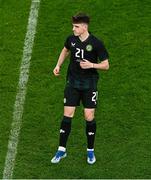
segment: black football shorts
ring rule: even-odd
[[[81,101],[85,109],[86,108],[96,108],[97,105],[98,93],[97,89],[92,89],[94,88],[82,90],[75,88],[71,86],[66,86],[64,92],[64,106],[71,106],[75,107],[80,105],[80,103]]]

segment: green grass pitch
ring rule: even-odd
[[[151,178],[151,63],[150,59],[151,53],[151,25],[150,21],[151,17],[151,1],[147,0],[109,0],[41,0],[37,30],[32,56],[26,100],[24,107],[24,111],[13,178],[27,178],[48,179],[52,178],[56,179],[61,178],[75,179],[114,178]],[[95,35],[103,40],[110,54],[110,70],[107,72],[100,72],[99,92],[99,103],[96,114],[97,126],[97,132],[95,146],[97,162],[92,166],[86,164],[86,146],[85,125],[82,106],[78,108],[72,123],[72,131],[69,139],[67,148],[68,152],[68,157],[56,165],[49,163],[57,148],[58,144],[59,127],[63,112],[63,92],[66,72],[69,60],[66,60],[61,70],[61,76],[56,78],[52,72],[64,43],[65,38],[71,33],[72,27],[70,21],[70,17],[81,10],[88,13],[91,17],[90,31]],[[19,70],[23,49],[31,1],[29,0],[0,0],[0,35],[1,48],[0,59],[0,177],[2,179],[9,134],[12,120],[13,108],[19,76]]]

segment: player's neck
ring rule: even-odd
[[[89,36],[89,32],[87,30],[86,32],[80,35],[79,38],[81,41],[85,41]]]

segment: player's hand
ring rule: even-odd
[[[92,63],[89,61],[85,59],[84,58],[81,62],[80,60],[80,66],[82,69],[86,69],[93,68],[93,63]]]
[[[53,72],[55,76],[59,76],[60,74],[60,66],[57,65],[54,69]]]

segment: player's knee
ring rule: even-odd
[[[71,117],[71,119],[74,115],[74,111],[64,111],[64,116]]]
[[[92,121],[94,118],[94,113],[92,112],[85,112],[84,117],[85,115],[85,120],[90,121]]]
[[[74,113],[69,112],[67,113],[68,112],[64,113],[64,117],[65,116],[73,118],[74,114]]]
[[[64,110],[64,116],[71,117],[71,119],[74,115],[75,111],[75,107],[66,107],[65,105]]]

